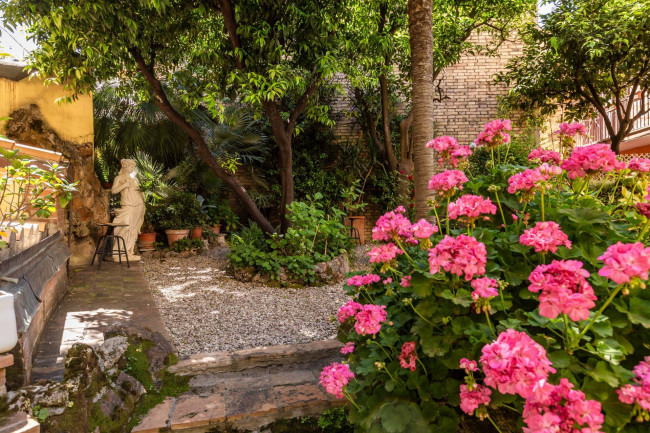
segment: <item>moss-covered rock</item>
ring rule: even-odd
[[[74,433],[86,433],[90,432],[111,433],[129,432],[149,410],[168,396],[176,396],[188,389],[188,378],[176,377],[167,371],[167,366],[177,360],[170,345],[163,336],[145,329],[128,326],[112,327],[105,337],[105,344],[96,349],[84,344],[76,344],[68,352],[65,363],[64,381],[60,383],[47,381],[23,387],[7,396],[10,410],[26,412],[41,421],[41,432]]]

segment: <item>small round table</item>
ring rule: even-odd
[[[97,225],[103,227],[107,227],[106,233],[100,237],[100,238],[91,262],[91,267],[94,263],[95,257],[99,255],[99,269],[101,269],[102,263],[106,256],[111,256],[118,255],[120,266],[122,263],[122,255],[125,256],[127,267],[130,267],[129,261],[124,238],[114,234],[114,229],[117,227],[127,227],[127,224],[103,223]],[[117,241],[117,253],[114,253],[112,247],[114,241]],[[110,242],[111,247],[110,251],[106,251],[107,246]]]

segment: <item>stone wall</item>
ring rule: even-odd
[[[5,130],[8,137],[21,143],[62,153],[64,157],[70,163],[67,172],[68,177],[73,181],[78,182],[72,201],[69,205],[69,221],[65,223],[64,233],[70,237],[71,265],[78,265],[89,264],[95,248],[95,238],[100,235],[96,224],[108,221],[109,193],[102,188],[94,170],[93,141],[79,142],[63,139],[44,116],[40,106],[31,104],[17,109],[9,114],[11,118],[6,125]]]

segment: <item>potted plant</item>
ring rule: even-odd
[[[154,243],[155,243],[157,234],[155,230],[157,222],[159,218],[157,207],[148,205],[145,213],[143,225],[140,230],[140,234],[138,236],[138,248],[141,252],[146,251],[155,251]]]
[[[177,191],[165,198],[164,217],[161,221],[161,225],[165,230],[168,241],[168,245],[172,248],[175,242],[180,239],[188,237],[190,233],[190,229],[195,227],[198,219],[197,202],[193,194],[181,191]]]
[[[358,232],[359,240],[360,244],[365,244],[365,216],[360,215],[365,208],[366,204],[360,200],[363,193],[363,189],[359,187],[359,180],[356,180],[351,186],[343,191],[342,194],[344,200],[343,205],[344,210],[350,222],[350,227]]]
[[[194,239],[200,239],[203,233],[204,227],[207,227],[211,220],[210,214],[211,210],[217,207],[214,205],[208,204],[204,197],[200,195],[197,195],[198,215],[196,215],[197,221],[197,225],[192,229],[191,238]]]

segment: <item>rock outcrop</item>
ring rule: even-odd
[[[100,182],[95,173],[93,160],[94,148],[92,142],[78,143],[63,140],[58,135],[45,121],[37,105],[31,104],[15,111],[10,115],[11,119],[7,122],[6,129],[7,137],[20,143],[59,152],[71,163],[67,175],[74,181],[78,182],[77,187],[73,200],[70,204],[70,221],[71,233],[66,234],[73,237],[70,242],[72,254],[71,261],[72,265],[89,263],[94,251],[95,245],[94,238],[99,236],[96,224],[108,221],[109,195],[101,186]]]

